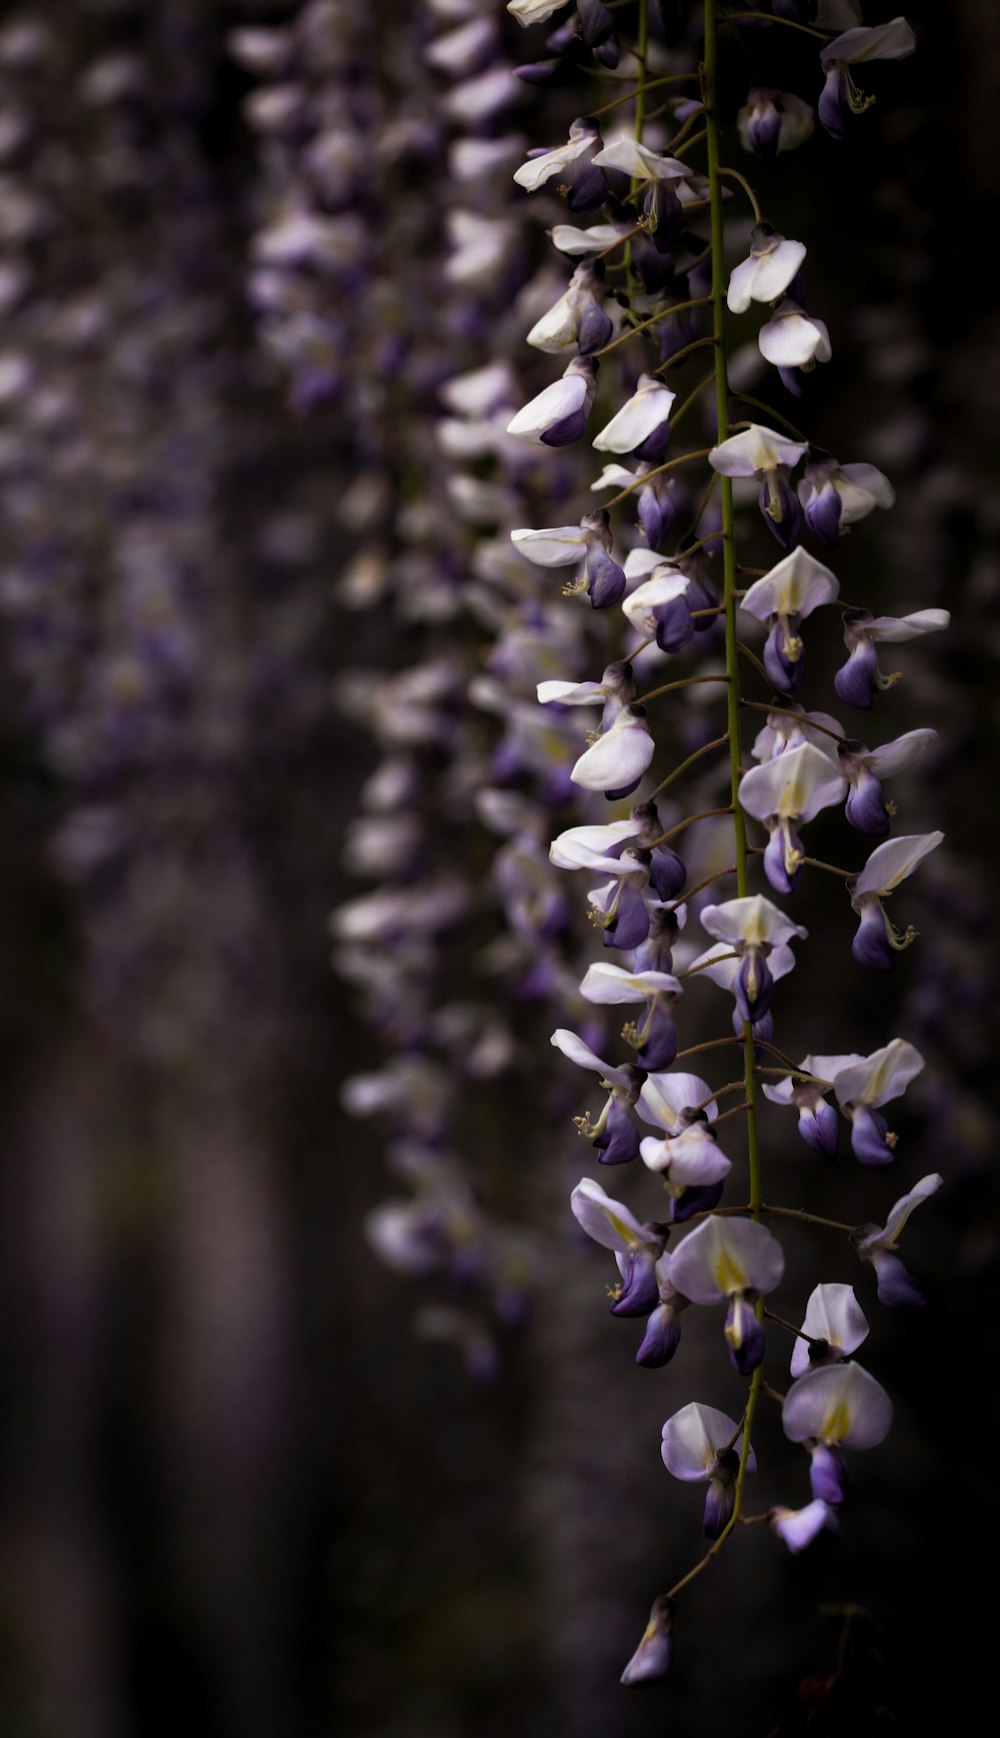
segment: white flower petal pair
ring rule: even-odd
[[[740,1430],[739,1424],[717,1409],[697,1403],[690,1403],[675,1414],[664,1425],[662,1431],[662,1457],[667,1468],[678,1479],[688,1482],[708,1480],[720,1452],[736,1443]],[[747,1459],[747,1472],[756,1472],[756,1457],[751,1447]]]
[[[706,1304],[717,1303],[750,1289],[765,1295],[779,1285],[784,1269],[784,1255],[780,1243],[764,1225],[750,1219],[713,1216],[707,1219],[685,1238],[670,1256],[668,1272],[670,1285],[693,1303]]]
[[[709,452],[709,464],[720,474],[736,478],[763,476],[783,466],[792,467],[808,453],[808,443],[795,441],[762,425],[751,424],[749,428],[729,437]]]
[[[767,225],[757,225],[751,233],[751,255],[732,271],[727,293],[727,304],[731,312],[738,314],[747,311],[752,301],[768,304],[778,302],[795,278],[806,256],[806,247],[799,242],[785,239]]]
[[[793,1384],[785,1399],[782,1410],[783,1429],[790,1440],[798,1442],[815,1441],[827,1447],[860,1449],[877,1446],[887,1435],[892,1423],[893,1409],[888,1395],[878,1382],[858,1364],[840,1362],[810,1371]]]
[[[842,801],[848,789],[847,781],[824,753],[807,742],[749,770],[740,782],[739,801],[745,812],[764,823],[775,817],[788,822],[808,822],[824,808]]]
[[[654,743],[647,726],[644,709],[626,705],[617,715],[608,730],[579,757],[571,772],[572,781],[584,788],[609,793],[627,794],[636,787],[651,763],[654,752]]]

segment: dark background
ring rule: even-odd
[[[359,1227],[386,1191],[376,1128],[343,1117],[340,1082],[371,1061],[371,1044],[327,964],[326,912],[356,888],[338,865],[340,839],[373,752],[328,706],[337,666],[382,656],[384,624],[334,618],[329,586],[346,546],[326,507],[349,463],[350,436],[330,404],[303,420],[259,354],[243,291],[257,160],[241,111],[247,83],[224,54],[234,6],[46,7],[60,43],[56,70],[35,108],[42,136],[62,139],[91,204],[57,206],[45,295],[96,288],[148,343],[157,300],[115,299],[125,267],[198,316],[154,353],[163,374],[131,375],[117,319],[70,373],[94,450],[90,504],[42,466],[33,574],[54,573],[55,593],[25,611],[4,588],[8,676],[0,702],[0,980],[3,1495],[0,1517],[0,1731],[4,1738],[153,1738],[182,1729],[243,1738],[346,1732],[352,1738],[499,1738],[510,1733],[628,1738],[674,1731],[770,1733],[801,1679],[830,1670],[844,1619],[819,1608],[856,1605],[852,1665],[861,1688],[842,1729],[882,1731],[881,1703],[909,1730],[969,1704],[991,1675],[998,1313],[994,1082],[998,462],[1000,339],[989,253],[996,227],[1000,18],[976,3],[910,7],[920,52],[882,77],[887,96],[839,148],[822,139],[787,171],[787,232],[809,236],[814,301],[837,344],[820,403],[848,458],[880,462],[899,483],[899,505],[874,542],[847,551],[841,583],[891,607],[949,606],[956,620],[942,652],[932,643],[898,726],[932,722],[943,739],[910,829],[945,828],[953,868],[930,879],[920,946],[890,985],[862,980],[843,948],[796,979],[789,1026],[820,992],[852,1016],[851,1048],[874,1048],[901,1007],[940,1084],[909,1112],[904,1135],[949,1186],[912,1224],[905,1252],[932,1300],[920,1318],[878,1318],[878,1366],[898,1405],[890,1442],[860,1463],[842,1542],[791,1561],[760,1527],[692,1592],[670,1684],[628,1693],[616,1685],[654,1594],[694,1534],[691,1493],[668,1486],[655,1450],[661,1421],[715,1345],[693,1333],[684,1376],[633,1370],[628,1327],[603,1312],[604,1272],[560,1224],[549,1224],[544,1286],[491,1387],[471,1384],[451,1350],[413,1339],[418,1286],[379,1267]],[[114,636],[73,638],[58,692],[40,702],[39,623],[88,621],[114,583],[109,544],[138,495],[185,573],[199,653],[170,717],[152,707],[140,746],[87,725],[88,670],[114,657]],[[159,81],[137,106],[143,159],[164,164],[156,185],[102,184],[87,116],[76,119],[82,71],[109,40],[150,51]],[[124,818],[124,842],[94,868],[70,824],[95,809]],[[0,534],[7,571],[22,561],[24,523],[9,511]],[[185,484],[163,491],[164,447],[174,429]],[[45,349],[30,303],[15,336]],[[32,185],[31,152],[10,173]],[[513,1123],[499,1135],[525,1163]],[[107,456],[130,452],[127,481]]]

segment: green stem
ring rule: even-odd
[[[705,0],[705,26],[703,92],[706,120],[712,256],[712,294],[718,445],[730,434],[726,323],[726,275],[722,167],[720,156],[717,77],[717,0]],[[747,834],[744,816],[738,801],[742,759],[735,527],[732,480],[724,475],[720,479],[721,516],[723,533],[723,598],[725,614],[727,701],[731,794],[735,838],[738,898],[749,895]],[[751,1023],[746,1021],[742,1030],[751,1217],[760,1220],[762,1200],[761,1168],[757,1126],[755,1057]],[[740,1450],[732,1524],[736,1525],[741,1513],[753,1421],[761,1386],[760,1366],[752,1375]],[[744,178],[736,172],[756,206],[756,201]]]
[[[830,32],[813,28],[770,12],[758,11],[749,11],[735,14],[720,14],[720,22],[736,26],[748,21],[760,20],[772,25],[778,25],[804,33],[825,42],[831,40]]]
[[[711,298],[701,297],[679,303],[664,309],[635,326],[631,327],[599,350],[592,352],[594,359],[602,358],[616,349],[630,338],[650,328],[672,314],[707,305]]]
[[[643,138],[646,102],[649,20],[649,0],[640,0],[636,57],[640,67],[640,81],[635,91],[635,107],[634,138],[640,144]],[[629,311],[633,308],[635,286],[632,265],[632,242],[630,237],[626,244],[624,258]],[[631,197],[642,187],[641,180],[634,178],[630,190]]]

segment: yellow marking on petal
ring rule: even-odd
[[[608,1212],[607,1216],[611,1227],[631,1246],[637,1246],[643,1241],[614,1213]]]
[[[841,1441],[849,1434],[853,1421],[850,1409],[844,1399],[839,1399],[831,1407],[818,1434],[819,1439],[827,1443],[835,1443]]]
[[[735,1292],[746,1289],[748,1282],[747,1275],[727,1250],[721,1250],[715,1258],[712,1269],[715,1282],[721,1292],[728,1296]]]

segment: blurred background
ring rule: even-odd
[[[698,1547],[697,1519],[658,1461],[659,1424],[718,1349],[692,1329],[686,1377],[634,1370],[629,1326],[606,1315],[601,1258],[573,1235],[564,1203],[581,1165],[542,1095],[516,1103],[493,1083],[464,1125],[481,1173],[543,1252],[528,1311],[472,1375],[451,1343],[413,1335],[415,1313],[445,1293],[379,1264],[362,1227],[387,1190],[379,1127],[343,1114],[342,1083],[378,1061],[354,988],[329,971],[328,912],[365,886],[342,866],[342,842],[377,750],[333,699],[338,673],[375,665],[405,670],[411,641],[381,608],[344,610],[333,595],[359,541],[337,511],[361,438],[335,374],[290,368],[254,270],[274,153],[255,78],[231,45],[234,30],[285,25],[307,7],[198,0],[53,0],[4,7],[0,27],[0,740],[3,1133],[0,1217],[4,1421],[0,1510],[0,1735],[5,1738],[155,1738],[182,1729],[226,1737],[645,1738],[664,1731],[749,1733],[913,1729],[989,1682],[997,1472],[996,931],[1000,327],[989,259],[997,212],[1000,16],[970,0],[908,8],[920,49],[838,152],[781,164],[783,225],[808,240],[838,360],[822,383],[822,415],[848,458],[877,462],[897,481],[898,509],[840,568],[845,595],[954,611],[951,634],[922,657],[899,727],[931,722],[943,739],[907,830],[945,829],[949,856],[923,889],[918,951],[875,988],[834,945],[789,987],[789,1032],[821,989],[852,1022],[849,1048],[875,1048],[898,1016],[930,1062],[925,1093],[898,1121],[917,1175],[940,1168],[949,1186],[908,1233],[907,1258],[931,1299],[920,1318],[879,1317],[879,1367],[898,1405],[891,1442],[861,1467],[845,1537],[793,1562],[760,1527],[693,1593],[670,1685],[628,1694],[617,1686],[653,1596]],[[400,9],[378,5],[355,23],[354,55],[375,81]],[[846,1716],[817,1712],[815,1680],[832,1671],[840,1646],[861,1689]],[[401,182],[422,222],[434,211],[434,184],[424,170]],[[802,1164],[778,1115],[776,1165]],[[389,269],[404,286],[413,261],[400,249]],[[359,318],[379,315],[353,284]]]

